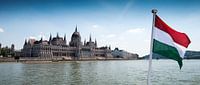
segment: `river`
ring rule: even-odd
[[[36,64],[14,63],[0,63],[0,85],[146,85],[148,66],[148,60],[122,60],[120,61],[74,61],[64,62],[52,63]],[[184,60],[182,69],[180,70],[177,62],[172,60],[153,60],[152,65],[152,85],[199,85],[200,83],[200,60]]]

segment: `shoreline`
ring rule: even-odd
[[[86,59],[81,59],[77,60],[71,59],[64,60],[60,59],[61,60],[46,59],[38,59],[40,58],[36,59],[21,59],[17,60],[13,58],[0,58],[0,63],[27,63],[34,64],[38,64],[42,63],[40,64],[45,63],[58,63],[67,62],[82,61],[122,61],[137,60],[149,60],[147,59],[129,59],[115,58],[100,59],[93,58],[89,59],[88,58]],[[186,60],[200,60],[200,59],[183,59]],[[172,60],[170,59],[158,59],[161,60]],[[155,60],[157,59],[152,59]]]
[[[59,60],[53,59],[38,59],[40,58],[32,59],[19,59],[19,60],[12,58],[0,58],[0,63],[2,63],[6,62],[4,63],[8,62],[9,64],[9,62],[24,63],[49,63],[64,62],[79,61],[115,61],[130,60],[141,60],[139,59],[129,59],[115,58],[93,58],[89,59],[91,58],[87,58],[83,59],[85,58],[79,59],[57,59]]]

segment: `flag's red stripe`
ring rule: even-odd
[[[173,41],[180,45],[181,45],[187,48],[190,43],[190,41],[187,35],[184,33],[179,32],[175,30],[170,27],[156,15],[155,22],[155,26],[161,30],[167,33],[172,37]]]

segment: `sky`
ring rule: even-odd
[[[97,39],[98,46],[109,46],[113,49],[117,47],[120,49],[130,52],[139,54],[139,56],[143,56],[149,54],[150,42],[152,23],[153,16],[151,12],[152,9],[157,9],[158,11],[157,15],[161,17],[166,23],[174,29],[185,33],[190,37],[191,43],[187,49],[190,50],[200,51],[200,35],[199,37],[200,29],[200,4],[200,0],[0,0],[0,42],[4,48],[4,46],[9,46],[14,43],[17,50],[22,49],[25,39],[38,39],[42,38],[48,40],[50,33],[55,37],[58,32],[59,36],[64,36],[66,33],[67,39],[68,44],[75,29],[76,24],[81,35],[82,42],[86,39],[88,42],[90,34],[91,34],[93,40]]]

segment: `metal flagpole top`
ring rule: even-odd
[[[158,11],[157,9],[152,9],[152,13],[156,14]]]

